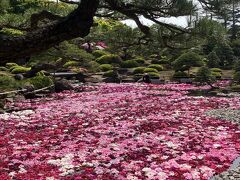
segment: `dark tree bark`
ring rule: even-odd
[[[90,29],[93,24],[93,18],[97,9],[100,0],[82,0],[77,9],[70,13],[67,17],[50,23],[45,26],[32,31],[23,36],[16,37],[0,35],[0,63],[3,63],[4,61],[15,60],[21,58],[28,57],[31,55],[38,53],[51,47],[65,40],[68,40],[79,37],[84,37],[89,34]]]

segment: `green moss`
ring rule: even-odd
[[[144,70],[144,74],[145,73],[153,72],[158,73],[158,70],[153,68],[145,68]]]
[[[156,64],[152,64],[147,67],[152,68],[153,68],[159,71],[162,71],[164,69],[162,65]]]
[[[0,89],[3,90],[13,90],[18,88],[22,85],[21,84],[20,82],[15,80],[12,76],[2,75],[0,75]]]
[[[133,73],[136,74],[143,74],[144,72],[145,67],[136,67],[135,69],[134,67]]]
[[[105,72],[113,69],[113,66],[110,64],[102,64],[101,66],[100,64],[100,69]]]
[[[14,63],[6,63],[5,67],[6,65],[6,69],[7,67],[9,69],[14,66],[18,66],[18,64]]]
[[[94,51],[93,51],[92,55],[97,58],[98,58],[104,55],[108,55],[110,53],[102,50],[96,50]]]
[[[80,63],[76,61],[70,61],[66,62],[63,66],[65,68],[71,67],[78,66]]]
[[[131,68],[139,66],[139,64],[134,60],[126,60],[128,61],[124,61],[121,63],[121,67],[126,68]]]
[[[39,75],[41,76],[36,76],[32,78],[31,77],[28,81],[33,85],[35,89],[39,89],[53,85],[53,81],[50,77],[46,76]]]
[[[24,73],[32,69],[30,68],[19,66],[17,66],[11,70],[11,73],[15,74]]]
[[[0,30],[0,33],[2,33],[13,36],[21,36],[25,34],[23,31],[18,30],[10,28],[2,28],[4,29]]]
[[[160,74],[155,72],[148,72],[149,76],[152,78],[159,78]]]
[[[117,55],[113,54],[107,54],[109,55],[104,55],[96,59],[96,62],[100,64],[119,64],[121,62],[121,58]]]

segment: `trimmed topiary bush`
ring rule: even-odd
[[[14,63],[6,63],[5,67],[6,65],[6,68],[10,69],[11,67],[18,66],[18,64]]]
[[[164,69],[162,65],[156,64],[152,64],[147,67],[152,68],[153,68],[159,71],[162,71]]]
[[[2,66],[0,66],[0,71],[8,71],[8,69],[6,67]]]
[[[184,78],[188,77],[188,74],[184,72],[180,71],[178,71],[173,74],[173,78]]]
[[[199,69],[196,75],[195,81],[203,83],[210,83],[214,81],[215,79],[215,77],[213,76],[211,71],[208,67],[204,66],[200,68]]]
[[[223,73],[222,72],[222,70],[218,68],[211,68],[211,72]]]
[[[238,81],[236,82],[240,83],[240,70],[239,72],[235,72],[234,74],[234,78],[233,76],[234,81]]]
[[[217,79],[221,79],[222,75],[221,73],[217,72],[211,72],[211,76],[215,77]]]
[[[159,78],[160,74],[155,72],[148,72],[148,73],[151,79],[152,78]]]
[[[33,85],[35,89],[39,89],[50,86],[54,84],[52,79],[50,77],[46,76],[45,76],[39,75],[41,76],[36,76],[32,78],[29,79],[29,82]]]
[[[96,59],[96,62],[100,64],[117,64],[121,63],[121,59],[118,55],[112,54],[107,54],[109,55],[104,55]]]
[[[104,55],[108,55],[110,53],[102,50],[96,50],[92,52],[92,55],[97,58],[98,58]]]
[[[121,63],[121,67],[126,68],[131,68],[139,66],[139,64],[134,60],[126,60],[128,61],[124,61]]]
[[[24,73],[31,70],[31,68],[24,67],[20,66],[17,66],[11,70],[11,73],[15,74]]]
[[[113,66],[110,64],[102,64],[102,66],[101,64],[99,68],[103,71],[105,72],[113,69]]]
[[[135,61],[139,64],[144,64],[145,63],[145,59],[142,57],[137,57],[133,59]]]
[[[146,73],[153,72],[158,73],[158,70],[157,70],[153,68],[146,68],[144,69],[144,73]]]
[[[114,71],[112,70],[110,70],[106,72],[102,75],[105,77],[113,77],[114,75]]]
[[[65,68],[77,66],[80,64],[78,61],[70,61],[66,62],[63,66]]]
[[[136,74],[143,74],[144,72],[145,67],[136,67],[135,69],[134,67],[133,73]]]

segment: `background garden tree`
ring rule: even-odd
[[[72,5],[73,9],[67,16],[62,16],[49,11],[43,11],[35,13],[28,12],[31,18],[21,24],[16,24],[16,27],[12,25],[11,21],[1,24],[1,29],[5,27],[10,27],[14,29],[26,30],[19,36],[13,36],[6,34],[0,34],[0,57],[1,61],[7,61],[27,57],[45,50],[65,40],[68,40],[79,37],[84,37],[88,35],[93,24],[93,16],[110,18],[114,18],[118,20],[129,19],[133,19],[136,23],[141,31],[148,37],[150,34],[150,28],[142,24],[139,17],[142,16],[150,20],[176,34],[183,33],[189,33],[189,30],[183,29],[171,24],[166,23],[159,20],[160,17],[175,17],[192,14],[196,7],[191,0],[172,0],[168,1],[146,0],[130,0],[126,1],[116,0],[83,0],[79,2],[63,0],[58,0]],[[4,13],[14,10],[15,13],[19,13],[26,14],[25,9],[29,6],[21,6],[12,3],[12,7],[21,7],[20,10],[8,8],[9,3],[5,1],[6,12],[4,9]],[[45,6],[48,8],[49,2],[24,0],[23,3],[27,3],[32,6]],[[209,0],[198,0],[204,6],[208,8],[211,1]],[[48,19],[44,24],[39,25],[41,21]],[[20,14],[16,17],[20,18]],[[61,3],[54,3],[58,5]],[[11,6],[11,1],[9,1]]]

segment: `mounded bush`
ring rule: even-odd
[[[134,60],[139,64],[144,64],[145,63],[145,59],[142,57],[137,57],[132,60]]]
[[[4,90],[8,90],[15,89],[19,87],[20,87],[20,86],[19,82],[15,80],[12,76],[4,75],[0,75],[0,89]]]
[[[78,61],[70,61],[66,62],[63,66],[65,68],[77,66],[80,64]]]
[[[153,68],[159,71],[162,71],[164,69],[162,65],[156,64],[152,64],[147,67],[152,68]]]
[[[153,68],[145,68],[144,70],[144,74],[145,73],[153,72],[158,73],[158,70]]]
[[[235,85],[231,87],[231,90],[238,92],[240,92],[240,85]]]
[[[121,67],[126,68],[133,68],[139,66],[139,64],[134,60],[126,60],[128,61],[124,61],[121,63]]]
[[[211,72],[223,73],[222,72],[222,70],[218,68],[211,68]]]
[[[8,69],[6,67],[2,66],[0,66],[0,71],[8,71]]]
[[[143,74],[144,72],[145,67],[136,67],[135,69],[134,67],[133,73],[136,74]]]
[[[239,72],[235,72],[234,75],[233,80],[234,78],[234,81],[240,82],[240,70]]]
[[[100,64],[117,64],[121,63],[121,59],[118,55],[112,54],[106,54],[108,55],[104,55],[96,59],[96,62]]]
[[[217,79],[221,79],[222,75],[221,73],[217,72],[211,72],[211,76],[215,77]]]
[[[33,85],[35,89],[39,89],[53,85],[53,81],[50,77],[46,76],[38,75],[40,76],[36,76],[34,77],[29,79],[29,82]]]
[[[188,77],[188,74],[184,72],[180,71],[178,71],[173,74],[173,78],[183,78]]]
[[[24,67],[20,66],[16,66],[15,68],[11,70],[11,73],[15,74],[24,73],[31,70],[31,68]]]
[[[101,50],[96,50],[92,52],[92,55],[97,58],[98,58],[104,55],[108,55],[109,53],[105,51]]]
[[[113,66],[110,64],[104,64],[100,65],[101,72],[102,71],[104,71],[105,72],[113,69]]]
[[[208,67],[204,66],[200,68],[199,69],[196,75],[195,81],[203,83],[204,82],[211,82],[215,80],[215,77],[213,76],[211,71]]]
[[[160,74],[155,72],[150,72],[148,73],[150,77],[151,78],[159,78]]]
[[[105,77],[113,77],[115,74],[113,70],[110,70],[106,72],[102,75]]]
[[[18,66],[18,64],[14,63],[6,63],[5,67],[6,65],[6,69],[7,67],[9,69],[14,66]]]

